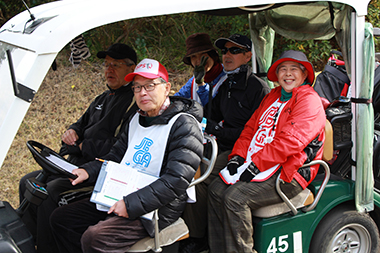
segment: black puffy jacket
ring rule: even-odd
[[[174,222],[180,217],[185,207],[187,196],[186,191],[200,163],[203,151],[203,137],[198,124],[195,120],[185,115],[181,115],[172,126],[167,143],[159,179],[147,186],[131,194],[124,197],[127,210],[130,219],[135,219],[158,208],[159,208],[159,228],[162,229]],[[172,117],[181,112],[192,114],[200,123],[203,115],[201,105],[192,100],[179,97],[170,97],[171,103],[169,107],[159,116],[152,121],[150,125],[167,124]],[[128,133],[129,125],[127,125],[120,138],[111,149],[110,153],[102,158],[120,163],[128,147]],[[82,166],[89,173],[89,182],[95,182],[101,167],[101,163],[97,161],[93,161]],[[153,224],[148,220],[142,219],[143,224],[149,234],[152,236],[154,232]],[[139,116],[140,124],[142,116]]]

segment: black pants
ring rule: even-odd
[[[204,238],[207,234],[208,214],[207,210],[208,194],[208,186],[215,178],[219,177],[219,172],[225,167],[228,162],[228,156],[232,150],[229,150],[222,152],[218,155],[212,172],[206,180],[195,186],[196,192],[196,203],[187,203],[185,210],[182,216],[185,222],[189,229],[189,233],[190,237],[199,238]]]
[[[89,201],[89,198],[80,200],[70,204],[56,208],[50,217],[50,223],[54,239],[58,247],[58,252],[62,253],[65,252],[69,253],[82,252],[81,245],[81,240],[82,234],[86,231],[88,227],[96,224],[100,221],[106,219],[107,215],[107,212],[98,211],[95,204]]]
[[[46,188],[49,194],[47,199],[42,202],[40,206],[37,206],[31,203],[25,212],[22,218],[28,229],[31,232],[35,239],[38,253],[45,253],[58,252],[50,227],[49,218],[52,212],[58,207],[58,203],[61,193],[70,190],[82,188],[91,184],[83,183],[73,187],[68,178],[61,178],[58,176],[54,175],[48,177],[48,180]],[[19,187],[20,203],[24,198],[23,196],[26,189],[25,185],[26,179],[37,176],[41,171],[34,171],[24,176],[20,181]]]

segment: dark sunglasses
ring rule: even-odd
[[[224,55],[225,54],[227,54],[228,50],[231,54],[235,54],[233,55],[238,54],[248,52],[248,50],[237,47],[231,47],[229,48],[225,48],[221,49],[221,53]]]

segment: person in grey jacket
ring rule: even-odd
[[[56,243],[60,252],[124,252],[139,240],[154,233],[152,221],[139,217],[154,210],[159,208],[159,229],[162,229],[174,222],[180,217],[184,209],[188,197],[186,190],[192,179],[200,163],[203,150],[203,136],[199,124],[203,116],[201,105],[193,100],[177,97],[168,97],[170,86],[166,69],[157,60],[145,59],[137,65],[134,73],[127,75],[125,79],[133,82],[133,86],[136,102],[140,109],[132,118],[119,139],[112,148],[109,154],[105,155],[103,159],[124,163],[128,153],[139,145],[133,145],[135,136],[152,139],[153,144],[144,150],[151,153],[153,159],[162,159],[162,165],[154,168],[148,166],[146,170],[158,172],[159,177],[156,181],[116,202],[107,212],[97,211],[95,204],[86,199],[56,209],[51,217],[51,225]],[[100,161],[91,161],[72,172],[79,177],[72,182],[76,186],[84,181],[95,182],[102,165]],[[166,147],[155,139],[163,128],[168,128]],[[154,134],[145,134],[154,127]],[[135,131],[131,132],[132,127]]]

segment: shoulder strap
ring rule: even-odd
[[[325,71],[329,72],[337,77],[345,83],[349,85],[350,85],[350,81],[347,75],[343,73],[334,67],[329,65],[326,65],[325,67]]]
[[[135,113],[130,110],[136,103],[135,104],[135,99],[134,95],[132,101],[130,105],[127,109],[118,127],[116,128],[114,136],[117,137],[123,124],[125,123],[125,119],[126,120],[130,117],[131,113]]]

